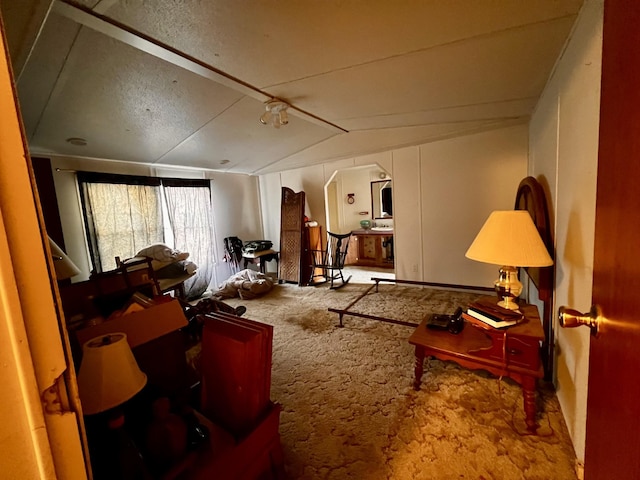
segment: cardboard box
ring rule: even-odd
[[[127,335],[128,342],[131,348],[144,344],[188,325],[188,321],[178,300],[171,300],[142,310],[105,321],[99,324],[83,328],[76,331],[76,335],[80,346],[92,339],[109,333],[122,332]]]
[[[87,327],[76,331],[76,337],[80,346],[96,337],[110,333],[121,332],[125,333],[139,367],[147,376],[147,382],[157,394],[171,396],[184,395],[197,380],[195,373],[188,366],[186,360],[184,335],[179,329],[189,324],[178,300],[170,300],[136,312],[123,315],[94,326]]]

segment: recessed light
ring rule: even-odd
[[[87,141],[85,139],[77,137],[72,137],[67,139],[66,138],[66,142],[76,146],[85,146],[87,145]]]

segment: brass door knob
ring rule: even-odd
[[[593,305],[588,313],[584,314],[576,310],[561,306],[558,311],[560,326],[564,328],[573,328],[582,325],[588,326],[591,330],[592,335],[597,336],[600,323],[603,317],[602,316],[601,308],[597,305]]]

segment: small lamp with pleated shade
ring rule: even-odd
[[[551,266],[553,262],[528,211],[524,210],[512,210],[510,211],[494,211],[490,215],[467,251],[465,256],[470,259],[486,263],[501,265],[499,277],[495,284],[495,288],[498,295],[502,300],[497,304],[502,307],[513,310],[519,309],[515,300],[522,291],[522,284],[518,278],[518,267],[540,267]]]
[[[83,345],[83,355],[78,376],[78,388],[83,411],[93,421],[86,423],[89,437],[91,428],[96,428],[95,420],[108,418],[106,428],[98,429],[98,435],[94,432],[89,443],[91,451],[91,461],[96,479],[128,478],[145,479],[152,478],[139,449],[125,426],[125,416],[123,404],[141,392],[147,382],[147,377],[140,369],[129,346],[126,333],[112,333],[93,338]]]
[[[84,413],[89,415],[103,412],[121,405],[138,393],[146,385],[147,377],[140,369],[129,346],[125,333],[112,333],[91,339],[83,345],[83,354],[78,379],[78,387]]]

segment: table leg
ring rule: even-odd
[[[536,378],[529,376],[523,376],[522,381],[522,386],[524,401],[525,420],[528,430],[535,433],[538,427],[536,420]]]
[[[415,359],[414,374],[415,376],[413,386],[414,390],[419,390],[424,369],[424,364],[425,352],[423,347],[416,346],[415,351]]]

